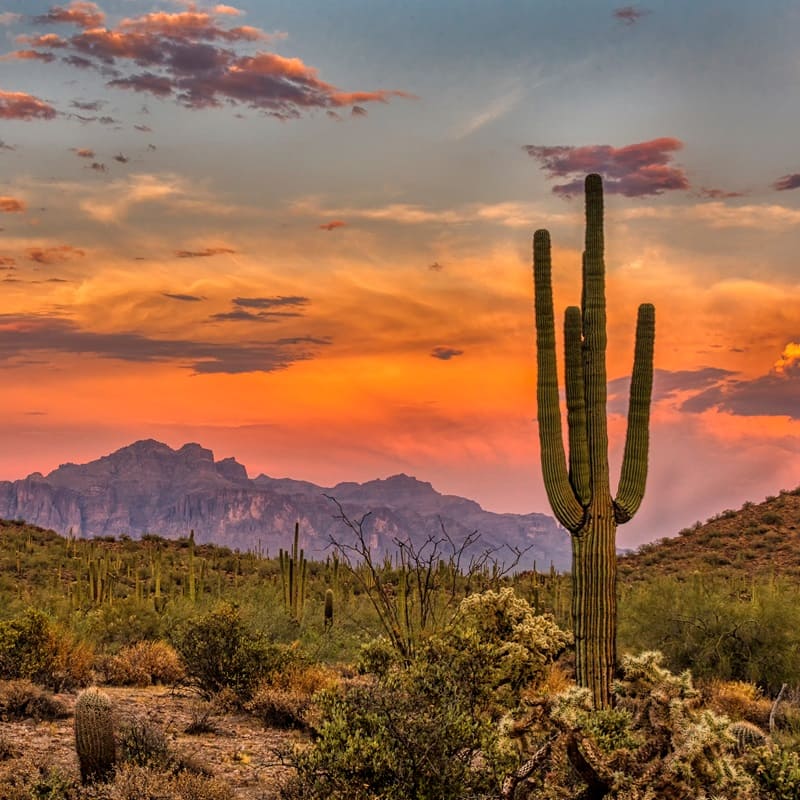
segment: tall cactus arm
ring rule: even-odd
[[[627,433],[620,479],[615,505],[615,515],[619,524],[629,521],[640,506],[644,494],[648,465],[649,419],[653,374],[653,358],[655,327],[655,310],[653,304],[642,304],[638,311],[634,361],[630,392]]]
[[[556,361],[555,334],[551,280],[550,238],[547,230],[537,230],[534,235],[533,245],[535,296],[535,310],[537,341],[537,411],[542,469],[547,496],[556,518],[564,527],[573,532],[581,527],[585,511],[576,498],[569,480],[562,437]]]
[[[608,460],[608,438],[606,412],[607,392],[606,364],[605,360],[607,340],[606,327],[605,281],[603,221],[603,198],[601,177],[597,174],[589,174],[585,181],[586,211],[586,228],[584,262],[583,312],[584,360],[583,376],[585,387],[586,409],[592,496],[597,498],[610,496]]]
[[[582,330],[581,312],[578,307],[571,306],[566,309],[564,329],[566,397],[569,450],[569,479],[578,500],[585,507],[591,499],[588,444],[586,421],[582,358]]]

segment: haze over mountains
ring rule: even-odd
[[[542,514],[501,514],[485,511],[473,500],[437,493],[430,484],[402,474],[361,484],[341,483],[327,489],[308,482],[262,475],[250,480],[244,466],[231,457],[215,461],[212,451],[192,442],[176,450],[154,440],[142,440],[86,464],[64,464],[46,476],[36,472],[21,480],[0,482],[0,518],[19,519],[57,531],[85,537],[126,534],[135,538],[149,532],[172,538],[184,536],[193,528],[197,542],[209,542],[243,550],[260,548],[272,554],[289,544],[296,521],[300,521],[301,539],[310,557],[323,558],[331,535],[346,542],[349,530],[336,517],[337,507],[325,494],[337,499],[350,519],[357,520],[370,511],[363,526],[375,551],[394,552],[393,540],[409,538],[419,544],[429,536],[441,536],[442,524],[453,541],[460,542],[475,530],[481,535],[473,554],[491,548],[511,547],[526,550],[519,567],[549,568],[551,561],[559,571],[570,568],[570,538],[552,517]],[[512,552],[506,548],[497,551],[496,559],[509,562]]]

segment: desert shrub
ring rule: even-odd
[[[177,774],[134,764],[128,764],[121,767],[117,772],[112,783],[103,788],[96,796],[96,800],[141,800],[145,798],[158,798],[158,800],[234,800],[233,791],[228,785],[217,779],[184,771]]]
[[[91,672],[95,657],[93,649],[86,643],[78,641],[68,632],[55,623],[42,611],[29,609],[21,615],[0,623],[0,679],[28,679],[56,691],[84,686],[91,682]]]
[[[26,679],[0,682],[0,713],[5,717],[13,719],[21,719],[30,718],[38,720],[53,720],[66,717],[69,713],[65,704]]]
[[[133,598],[125,598],[115,601],[114,605],[103,604],[88,611],[83,619],[77,625],[78,632],[101,648],[113,649],[140,641],[158,639],[164,634],[165,619],[157,613],[152,605],[144,605]]]
[[[546,666],[565,645],[569,637],[548,618],[535,616],[529,605],[509,591],[487,592],[462,601],[453,624],[439,634],[422,641],[408,667],[399,659],[388,666],[381,660],[380,673],[319,694],[321,718],[314,747],[295,754],[297,780],[283,791],[285,797],[367,800],[413,798],[421,800],[445,800],[498,793],[504,775],[517,763],[518,754],[497,723],[518,700],[525,681],[545,677]]]
[[[103,668],[107,682],[116,685],[128,685],[147,686],[155,683],[172,684],[180,682],[185,677],[185,670],[175,649],[165,641],[142,641],[123,648],[118,654],[107,659]]]
[[[242,702],[249,700],[258,683],[286,662],[289,656],[287,649],[270,643],[263,635],[249,631],[245,625],[237,608],[224,602],[203,616],[185,623],[175,636],[175,646],[185,665],[187,676],[208,698],[225,689],[231,689]]]
[[[761,690],[753,684],[740,681],[723,681],[715,680],[703,687],[703,693],[709,708],[734,720],[745,720],[761,726],[767,726],[772,703],[764,698]]]
[[[299,660],[276,672],[257,687],[252,698],[246,705],[247,710],[259,718],[265,725],[270,727],[306,729],[309,725],[310,712],[313,706],[315,694],[322,690],[331,688],[338,683],[338,678],[333,671],[320,665],[306,664]]]
[[[0,796],[5,800],[79,800],[79,789],[75,780],[67,776],[58,768],[35,763],[27,758],[15,759],[0,763]]]
[[[796,586],[774,582],[754,585],[749,597],[740,597],[734,586],[705,576],[697,576],[687,581],[670,578],[663,578],[628,588],[620,597],[619,643],[621,652],[651,647],[664,653],[666,665],[674,671],[690,669],[697,678],[741,681],[755,683],[767,694],[774,695],[784,682],[793,685],[800,684],[800,650],[797,646],[795,631],[800,629],[800,592]]]
[[[758,750],[754,758],[753,771],[756,784],[764,797],[773,800],[796,800],[800,795],[800,754],[795,750],[790,751],[772,746],[768,746]]]
[[[161,728],[148,720],[140,718],[133,718],[120,725],[117,734],[117,739],[120,761],[144,767],[159,768],[166,768],[170,766],[173,760],[165,734]]]

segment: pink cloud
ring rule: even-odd
[[[2,58],[2,60],[9,60],[13,59],[18,60],[38,60],[49,63],[55,60],[56,56],[51,53],[38,51],[29,49],[25,49],[12,52]]]
[[[171,97],[181,104],[195,109],[242,104],[281,119],[296,118],[309,109],[333,110],[350,105],[355,116],[366,113],[361,104],[372,102],[386,103],[393,97],[411,98],[410,94],[397,90],[345,91],[320,79],[316,70],[299,59],[262,51],[251,54],[240,52],[239,47],[281,38],[283,34],[271,34],[252,26],[225,27],[216,17],[238,16],[238,9],[226,5],[217,6],[213,12],[199,11],[192,3],[188,10],[176,13],[158,11],[123,20],[113,30],[95,25],[66,38],[51,34],[18,37],[18,41],[45,51],[67,51],[62,61],[77,67],[91,67],[107,74],[110,87],[150,93],[163,98]],[[66,8],[56,7],[47,16],[47,21],[75,21],[80,13],[89,12],[93,4],[72,4]],[[135,64],[137,71],[124,70],[126,64]],[[54,55],[46,52],[44,58]]]
[[[56,110],[47,103],[32,95],[21,92],[8,92],[0,90],[0,119],[13,119],[29,121],[35,119],[53,119],[56,115]]]
[[[674,152],[683,147],[683,143],[676,138],[662,137],[648,141],[617,148],[608,145],[572,146],[545,146],[527,145],[523,149],[540,163],[541,168],[547,172],[548,178],[572,178],[568,182],[553,186],[554,193],[570,196],[582,192],[584,176],[594,171],[604,176],[604,187],[607,193],[618,193],[630,197],[660,194],[670,190],[685,190],[689,188],[689,182],[682,168],[670,165]]]
[[[728,199],[746,196],[744,192],[727,191],[713,188],[701,187],[697,194],[702,197],[718,200],[721,199]]]
[[[89,158],[93,159],[95,157],[95,153],[92,149],[86,148],[79,148],[77,149],[73,148],[73,152],[80,158]]]
[[[26,207],[24,201],[8,196],[0,196],[0,212],[7,213],[16,213],[24,211]]]
[[[83,28],[93,28],[101,26],[105,20],[105,15],[95,3],[78,0],[74,0],[65,7],[58,6],[51,8],[47,14],[36,16],[33,21],[39,24],[58,23],[73,24]]]
[[[322,230],[331,231],[338,228],[344,227],[348,224],[346,222],[338,220],[334,220],[327,223],[320,224],[318,227]]]

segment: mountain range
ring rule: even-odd
[[[520,515],[488,512],[472,500],[437,492],[431,484],[403,474],[361,484],[348,482],[325,488],[305,481],[261,475],[250,480],[246,468],[232,457],[216,461],[212,451],[192,442],[176,450],[153,439],[139,441],[86,464],[65,463],[46,475],[36,472],[21,480],[0,482],[0,518],[15,519],[81,537],[157,534],[171,539],[186,536],[193,529],[196,540],[243,550],[259,550],[273,555],[290,544],[296,521],[300,524],[301,542],[310,558],[324,558],[331,536],[346,543],[352,534],[340,518],[334,497],[348,518],[356,523],[365,515],[362,532],[374,552],[395,553],[395,540],[409,540],[419,547],[430,537],[441,538],[443,528],[458,545],[476,530],[481,537],[466,555],[475,555],[492,548],[495,561],[510,563],[514,549],[524,552],[518,568],[530,568],[534,562],[541,568],[570,569],[570,538],[552,517],[538,513]]]

